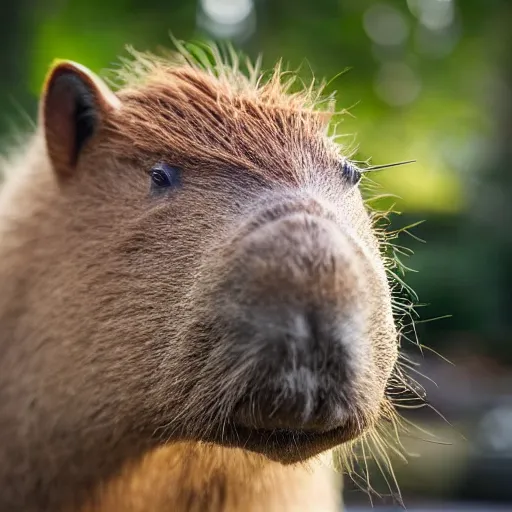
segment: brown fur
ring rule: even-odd
[[[85,70],[61,64],[51,74],[43,97],[39,128],[19,160],[10,164],[9,178],[0,195],[0,511],[338,510],[338,485],[317,455],[361,435],[377,421],[385,403],[385,389],[397,357],[396,331],[391,310],[391,298],[379,246],[358,188],[348,184],[339,173],[342,159],[336,144],[326,134],[326,116],[316,109],[314,91],[289,95],[278,70],[265,85],[256,72],[248,76],[218,62],[214,72],[201,70],[180,56],[174,62],[139,55],[127,71],[130,79],[115,96]],[[285,319],[308,302],[326,319],[320,326],[323,344],[338,336],[343,341],[319,347],[325,381],[312,370],[296,369],[296,343],[268,345],[267,339],[280,331]],[[55,74],[70,73],[79,77],[91,93],[99,122],[76,161],[68,132],[74,97],[68,95],[66,82],[58,82]],[[159,160],[183,169],[183,187],[163,197],[149,197],[147,171]],[[294,364],[287,375],[275,361]],[[274,408],[280,423],[269,423]],[[52,88],[64,83],[58,96]],[[278,346],[279,356],[268,356]]]
[[[118,477],[101,488],[95,501],[82,512],[113,511],[134,512],[180,510],[195,512],[210,511],[278,512],[288,510],[323,512],[338,511],[341,506],[341,488],[339,476],[330,466],[328,459],[319,459],[309,466],[301,465],[284,466],[276,462],[270,462],[236,448],[215,447],[184,443],[164,447],[150,453],[139,463],[127,467]]]

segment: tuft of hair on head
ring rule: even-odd
[[[159,48],[155,53],[138,51],[129,45],[126,49],[128,56],[119,58],[120,66],[106,70],[106,80],[114,89],[127,88],[138,88],[160,78],[173,81],[170,71],[183,68],[205,73],[215,79],[222,93],[229,93],[232,97],[239,96],[260,101],[266,105],[284,109],[288,111],[306,112],[317,115],[327,127],[333,115],[345,113],[335,111],[336,104],[335,93],[325,95],[326,81],[317,81],[313,76],[308,84],[300,77],[299,69],[293,70],[286,69],[282,61],[278,61],[271,69],[262,70],[262,55],[253,60],[234,48],[231,43],[195,42],[185,42],[171,37],[175,49]]]

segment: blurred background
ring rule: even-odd
[[[36,119],[37,99],[46,71],[54,58],[71,58],[97,71],[117,66],[117,56],[126,56],[126,43],[142,51],[170,45],[169,33],[180,39],[230,40],[253,59],[261,53],[265,69],[282,57],[290,69],[299,69],[306,79],[314,75],[331,79],[327,91],[337,91],[338,107],[351,110],[336,129],[348,148],[359,148],[355,158],[381,164],[416,158],[416,163],[379,172],[373,175],[382,192],[391,193],[399,213],[392,221],[398,228],[424,221],[399,239],[416,253],[404,263],[414,270],[405,277],[419,297],[417,332],[423,351],[404,339],[403,350],[418,364],[416,378],[426,390],[430,406],[401,412],[427,432],[413,429],[401,439],[411,455],[407,464],[391,456],[406,508],[424,512],[436,510],[512,510],[512,96],[512,1],[506,0],[19,0],[1,3],[0,27],[0,145],[7,146]],[[355,512],[375,508],[397,511],[399,499],[394,484],[380,477],[378,467],[372,467],[370,480],[378,495],[368,496],[347,479],[345,494],[347,509]],[[389,207],[383,199],[377,207]],[[407,334],[414,342],[414,331]]]

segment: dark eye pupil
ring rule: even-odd
[[[151,171],[151,177],[153,184],[157,186],[158,187],[167,187],[171,185],[170,179],[169,178],[165,172],[161,169],[155,169]]]
[[[164,163],[159,163],[152,168],[150,172],[151,182],[151,188],[155,191],[177,186],[181,184],[181,174],[179,169]]]
[[[358,184],[361,178],[361,173],[359,169],[352,163],[347,160],[341,164],[341,171],[343,176],[350,184],[354,185]]]

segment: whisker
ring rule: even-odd
[[[375,172],[383,169],[405,165],[416,162],[416,160],[406,160],[408,161],[395,162],[393,163],[374,166],[368,167],[360,170],[361,173]]]

